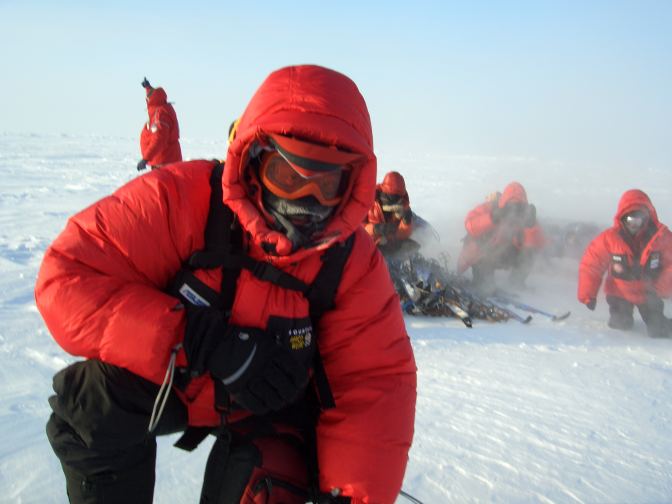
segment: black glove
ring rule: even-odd
[[[257,415],[279,410],[293,402],[305,388],[308,382],[308,370],[292,354],[292,350],[276,340],[275,335],[271,335],[260,329],[229,326],[226,336],[218,346],[208,362],[208,367],[213,375],[221,380],[236,402]]]
[[[220,342],[227,327],[225,319],[221,311],[205,306],[197,306],[189,304],[185,306],[186,314],[186,324],[183,345],[187,360],[189,371],[192,377],[201,375],[207,371],[207,362],[216,346]]]
[[[515,226],[524,226],[527,215],[528,207],[528,203],[513,202],[509,202],[502,208],[494,206],[491,213],[494,224],[505,223]],[[535,212],[535,219],[536,217],[536,210]]]
[[[151,88],[151,86],[149,82],[145,76],[141,84],[143,88]]]
[[[401,214],[401,219],[404,223],[408,225],[412,222],[413,213],[411,209],[409,208],[405,208]]]
[[[529,228],[533,227],[537,224],[536,215],[536,208],[534,204],[529,204],[526,210],[525,218],[524,223],[524,227]]]
[[[279,410],[293,402],[304,389],[308,381],[308,371],[292,353],[288,342],[277,341],[276,336],[257,328],[245,328],[226,324],[222,313],[218,310],[208,307],[196,307],[188,306],[187,311],[187,322],[183,344],[191,374],[196,375],[208,371],[216,378],[221,380],[234,401],[259,416],[273,410]]]
[[[596,306],[596,299],[592,298],[594,299],[591,299],[586,303],[585,304],[588,309],[592,311],[594,311]]]
[[[376,235],[383,236],[394,233],[398,224],[385,222],[383,223],[374,224],[374,231]]]
[[[139,161],[137,165],[137,170],[140,171],[145,170],[147,167],[147,161],[143,159]]]

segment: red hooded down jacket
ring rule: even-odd
[[[337,488],[363,502],[393,502],[400,489],[413,433],[416,392],[416,368],[399,303],[383,258],[360,224],[373,200],[376,172],[370,121],[365,103],[354,83],[342,74],[317,66],[288,67],[272,73],[256,92],[240,121],[235,140],[230,144],[223,179],[224,202],[234,211],[249,236],[249,255],[272,263],[309,284],[319,271],[323,250],[355,233],[354,245],[337,290],[334,309],[324,314],[318,327],[320,353],[337,406],[322,413],[316,427],[321,489]],[[172,348],[183,339],[185,319],[183,311],[175,310],[176,299],[162,292],[187,258],[205,245],[203,236],[209,205],[211,161],[183,162],[139,177],[70,219],[65,229],[46,252],[36,285],[37,305],[56,341],[69,353],[118,365],[159,384],[163,380]],[[248,186],[246,153],[269,133],[290,135],[362,154],[362,164],[353,167],[349,188],[317,247],[293,252],[286,236],[270,228]],[[239,277],[231,319],[232,324],[265,328],[270,315],[300,318],[308,317],[308,303],[301,294],[257,279],[244,269]],[[212,379],[205,375],[192,381],[182,399],[187,403],[191,425],[217,425]],[[220,285],[221,269],[198,272],[200,277],[215,289]],[[274,244],[279,255],[266,255],[261,244]],[[178,356],[178,366],[187,363],[182,352]]]
[[[163,88],[147,88],[147,100],[148,120],[141,131],[140,144],[142,157],[150,166],[157,166],[169,163],[182,161],[181,147],[179,141],[179,127],[177,117],[173,106],[167,102],[167,96]]]
[[[659,222],[656,211],[647,195],[639,190],[629,190],[624,193],[620,199],[612,227],[604,231],[591,242],[584,253],[579,270],[578,297],[580,302],[587,303],[592,299],[596,299],[605,271],[608,271],[604,289],[606,295],[619,297],[627,300],[634,304],[641,304],[645,302],[648,291],[654,292],[660,297],[672,297],[672,234],[666,226]],[[650,217],[650,224],[633,237],[628,234],[621,222],[622,217],[632,211],[646,209]]]
[[[509,243],[519,249],[538,249],[544,246],[545,240],[540,225],[535,225],[529,228],[512,228],[508,225],[495,224],[492,219],[492,211],[495,205],[502,209],[509,203],[528,203],[526,192],[523,186],[517,182],[512,182],[506,186],[501,195],[493,201],[487,201],[477,206],[468,213],[465,219],[465,227],[468,234],[458,261],[458,273],[462,273],[478,262],[486,255],[486,251]]]
[[[394,214],[388,214],[387,219],[377,196],[372,206],[369,210],[364,225],[367,232],[378,243],[383,238],[375,229],[375,224],[391,223],[395,225],[393,233],[386,234],[387,242],[404,240],[409,239],[413,231],[413,222],[406,223],[399,217]],[[376,196],[382,192],[402,196],[402,204],[405,209],[410,209],[410,200],[406,189],[405,182],[402,175],[394,171],[386,174],[382,183],[376,186]]]

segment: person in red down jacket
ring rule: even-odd
[[[364,225],[365,229],[384,253],[396,252],[403,248],[418,249],[418,244],[409,239],[413,230],[413,213],[410,207],[410,201],[403,176],[394,170],[386,174],[382,182],[376,186],[375,200],[367,215]],[[408,244],[415,245],[407,248]]]
[[[165,164],[182,161],[182,155],[179,140],[179,127],[177,117],[173,106],[167,102],[167,95],[162,87],[154,89],[146,78],[141,82],[146,92],[148,119],[141,132],[140,143],[142,159],[137,166],[138,171],[144,170],[149,165],[152,169],[160,167]]]
[[[496,193],[468,213],[464,223],[467,233],[458,262],[458,273],[461,274],[471,267],[474,287],[489,294],[495,288],[494,273],[496,269],[511,269],[509,285],[515,288],[521,288],[530,272],[536,253],[545,245],[543,233],[536,219],[536,207],[528,202],[526,191],[520,183],[512,182],[506,186],[502,193]]]
[[[62,463],[70,502],[152,502],[157,435],[185,431],[176,445],[192,450],[209,432],[217,435],[204,474],[201,502],[313,502],[392,503],[399,494],[413,435],[416,394],[416,368],[402,313],[382,255],[361,225],[375,194],[376,160],[367,105],[353,82],[346,76],[318,65],[290,66],[274,72],[262,83],[239,120],[219,183],[217,162],[200,160],[173,164],[134,180],[71,218],[44,256],[35,289],[37,305],[53,337],[70,354],[84,358],[56,374],[47,431],[52,448]],[[334,257],[340,259],[340,271],[332,266]]]
[[[653,337],[669,336],[670,323],[663,313],[664,304],[661,298],[669,298],[672,294],[672,234],[666,226],[659,222],[656,211],[648,196],[642,191],[634,189],[625,192],[620,199],[612,227],[604,231],[591,242],[585,251],[579,267],[578,299],[591,310],[595,309],[597,296],[605,271],[607,275],[604,288],[610,313],[608,327],[624,330],[632,329],[634,322],[633,312],[636,305],[646,325],[648,334]]]

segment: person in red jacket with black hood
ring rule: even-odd
[[[650,336],[655,337],[670,336],[670,321],[663,315],[664,304],[661,298],[669,298],[672,294],[672,234],[666,226],[659,222],[656,211],[648,196],[641,190],[633,189],[625,192],[620,199],[612,227],[604,231],[591,242],[584,253],[579,267],[578,299],[591,310],[595,309],[597,296],[605,271],[607,275],[604,288],[610,313],[608,327],[624,330],[632,329],[634,322],[634,305],[638,308]]]
[[[148,119],[141,132],[140,143],[142,159],[137,166],[138,171],[144,170],[149,165],[152,169],[160,167],[165,164],[182,161],[182,155],[179,140],[179,127],[177,118],[174,108],[167,100],[167,95],[162,87],[154,88],[145,77],[141,85],[145,88],[148,115]]]
[[[70,219],[65,229],[46,252],[36,285],[36,303],[53,337],[68,353],[86,358],[55,374],[47,436],[64,469],[68,494],[72,502],[152,502],[157,435],[186,430],[178,445],[192,449],[200,437],[216,428],[217,437],[205,473],[202,502],[320,502],[393,503],[400,491],[413,434],[417,372],[402,313],[383,258],[361,224],[375,197],[376,164],[370,120],[365,101],[350,78],[321,66],[303,65],[274,71],[261,85],[239,120],[219,183],[214,183],[222,166],[209,160],[177,163],[134,180]],[[342,260],[339,278],[324,281],[323,270],[335,256]],[[330,297],[310,288],[316,284],[334,287]],[[315,299],[331,299],[324,307],[314,306]]]
[[[496,193],[485,202],[472,209],[467,215],[465,222],[467,234],[458,262],[458,273],[461,274],[471,267],[474,287],[489,294],[495,287],[494,274],[497,269],[511,269],[509,285],[515,288],[522,287],[532,267],[536,254],[545,244],[543,233],[536,219],[536,207],[528,202],[526,191],[520,183],[512,182],[506,186],[502,193]]]
[[[409,239],[413,231],[413,213],[410,207],[410,202],[404,178],[401,174],[395,171],[391,171],[386,174],[382,182],[376,186],[376,194],[374,204],[369,210],[364,225],[365,229],[384,253],[398,251],[411,242],[415,246],[407,247],[414,250],[418,248],[418,244]]]

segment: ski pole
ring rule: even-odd
[[[404,497],[411,502],[415,504],[424,504],[420,500],[414,497],[403,490],[400,490],[400,491],[399,495]]]

